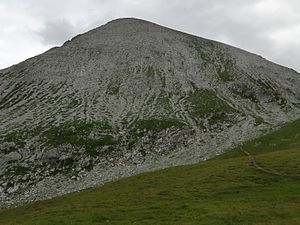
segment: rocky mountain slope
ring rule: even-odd
[[[0,205],[6,206],[50,197],[99,185],[107,181],[137,173],[175,165],[192,163],[208,159],[223,152],[229,147],[254,137],[280,124],[300,117],[300,74],[293,70],[275,64],[257,55],[217,42],[197,37],[170,29],[145,21],[130,18],[115,20],[66,42],[62,47],[58,47],[6,69],[0,71]]]
[[[208,161],[190,165],[178,166],[137,175],[111,182],[99,187],[82,191],[78,193],[72,193],[47,200],[35,202],[14,208],[0,210],[0,225],[51,225],[55,224],[64,225],[97,225],[101,224],[118,225],[130,225],[135,224],[142,225],[191,224],[204,225],[211,224],[226,225],[230,224],[239,225],[251,225],[255,224],[272,225],[299,225],[300,213],[300,120],[296,120],[283,126],[279,129],[266,135],[251,140]]]

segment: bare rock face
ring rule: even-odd
[[[6,160],[8,162],[20,160],[22,157],[18,152],[11,152],[9,153],[4,156],[4,160]]]
[[[57,47],[9,68],[0,71],[0,205],[5,207],[23,202],[47,198],[103,184],[104,182],[138,173],[175,165],[193,163],[205,160],[223,152],[230,147],[256,136],[283,123],[300,117],[300,75],[295,71],[275,64],[257,55],[217,42],[193,36],[138,19],[119,19],[67,41],[62,47]]]

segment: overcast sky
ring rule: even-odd
[[[207,38],[224,42],[261,55],[270,60],[300,71],[300,0],[294,0],[183,0],[82,0],[0,0],[0,68],[4,68],[41,53],[54,46],[58,46],[77,34],[84,32],[101,25],[113,19],[123,17],[135,17],[151,21],[159,24]]]

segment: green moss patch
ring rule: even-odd
[[[136,122],[129,127],[130,130],[128,138],[128,149],[129,149],[133,148],[140,138],[149,133],[150,132],[152,132],[152,135],[156,136],[156,133],[160,132],[168,128],[176,128],[180,129],[181,128],[185,125],[181,120],[174,118],[148,118],[150,119],[145,119],[136,121]]]
[[[15,143],[18,147],[24,147],[26,142],[26,139],[28,136],[29,135],[24,132],[20,131],[13,131],[11,132],[10,132],[2,136],[0,140],[2,141],[0,142],[11,142]]]
[[[184,125],[180,120],[171,118],[161,119],[157,119],[153,118],[151,119],[147,119],[138,121],[135,128],[141,130],[154,131],[158,132],[165,129],[173,127],[181,127]]]
[[[230,106],[224,101],[215,94],[216,93],[211,90],[205,89],[197,89],[193,92],[190,92],[187,98],[189,105],[191,115],[195,117],[202,118],[206,117],[211,116],[211,119],[216,122],[219,121],[225,120],[228,113],[233,113],[237,111]]]
[[[219,78],[223,81],[227,82],[232,81],[234,81],[235,78],[233,74],[229,69],[225,67],[225,69],[221,70],[220,68],[218,71]]]
[[[46,143],[50,145],[55,147],[64,144],[70,144],[74,146],[84,147],[88,153],[92,154],[96,154],[96,148],[102,146],[111,145],[115,145],[120,142],[110,134],[104,134],[106,132],[108,133],[112,131],[112,127],[106,123],[102,122],[85,122],[80,121],[74,122],[67,123],[52,127],[41,135],[46,139]],[[97,136],[95,137],[91,137],[91,132],[101,132],[102,134]]]

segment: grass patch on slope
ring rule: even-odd
[[[232,81],[234,81],[235,78],[232,72],[230,72],[230,70],[225,67],[225,69],[223,70],[220,69],[217,71],[220,79],[225,82]]]
[[[300,149],[300,119],[291,123],[286,124],[278,130],[271,133],[255,139],[247,142],[243,144],[243,148],[247,151],[254,155],[264,153],[275,151],[279,151],[294,149]],[[228,158],[237,157],[243,156],[243,153],[238,149],[240,148],[236,148],[218,157],[218,159],[224,158]]]
[[[189,110],[190,110],[191,115],[195,118],[202,118],[209,117],[209,124],[213,124],[226,121],[228,118],[228,114],[235,113],[238,111],[236,110],[229,105],[223,100],[219,97],[218,97],[214,91],[206,89],[197,89],[194,91],[189,93],[189,95],[187,99],[190,104]]]
[[[16,144],[17,146],[24,147],[25,145],[25,140],[27,136],[28,135],[23,132],[18,132],[15,131],[8,133],[2,136],[1,138],[1,142],[12,142]]]
[[[133,148],[140,138],[144,136],[150,132],[152,135],[153,139],[156,139],[156,134],[154,133],[160,132],[167,129],[174,128],[180,129],[181,128],[185,125],[181,120],[174,118],[147,118],[149,119],[144,119],[138,120],[133,124],[130,126],[130,130],[128,140],[128,144],[127,148],[129,149]]]
[[[162,119],[153,118],[149,119],[146,119],[137,121],[136,128],[134,129],[150,131],[154,131],[158,132],[168,128],[174,127],[178,127],[179,128],[185,125],[179,120],[174,118],[166,118]]]
[[[250,165],[246,156],[236,150],[229,152],[218,158],[194,165],[180,166],[143,174],[108,183],[101,187],[67,195],[49,200],[24,205],[17,208],[0,211],[0,224],[18,224],[22,225],[33,224],[45,225],[60,224],[176,224],[238,224],[242,225],[253,224],[288,224],[295,225],[300,223],[300,180],[298,176],[300,172],[299,162],[300,156],[300,135],[295,135],[300,132],[300,120],[285,126],[276,132],[246,143],[243,148],[255,156],[257,163],[263,167],[282,172],[292,176],[282,176],[263,172]]]
[[[84,147],[89,154],[93,155],[97,155],[96,147],[109,145],[111,146],[119,143],[119,141],[113,137],[110,133],[112,128],[109,124],[100,121],[96,122],[73,121],[75,122],[64,123],[58,126],[54,126],[50,128],[50,129],[43,133],[43,137],[45,138],[48,145],[56,147],[63,144],[70,144],[76,146]],[[92,131],[98,132],[100,131],[109,134],[104,134],[96,135],[96,137],[91,137]]]

